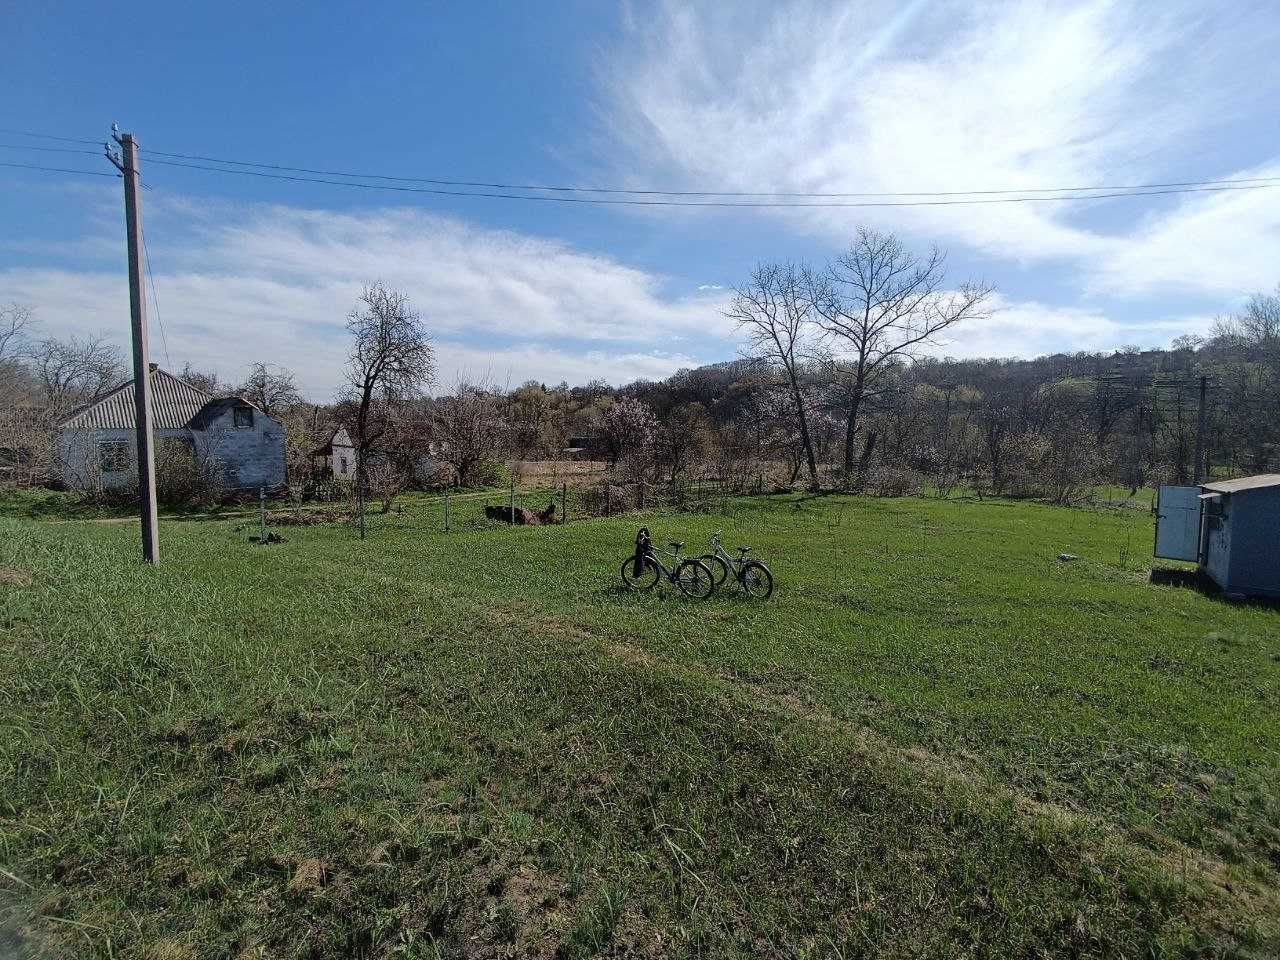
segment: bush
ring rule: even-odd
[[[605,482],[582,489],[581,504],[583,510],[592,515],[602,515],[626,512],[634,508],[635,503],[632,488]]]
[[[217,492],[212,463],[197,457],[191,445],[179,440],[161,439],[155,451],[156,496],[158,501],[169,505],[206,504],[214,502]]]
[[[914,496],[919,495],[922,485],[921,476],[918,472],[900,464],[880,463],[871,468],[866,479],[865,489],[876,496],[889,497]]]
[[[511,480],[511,471],[505,463],[493,460],[484,460],[473,466],[469,472],[467,480],[467,487],[507,487]]]

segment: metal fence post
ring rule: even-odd
[[[259,495],[260,505],[260,535],[259,542],[263,544],[267,543],[267,529],[265,487],[260,487]]]
[[[443,493],[444,533],[449,531],[450,510],[449,501],[449,488],[445,487]]]

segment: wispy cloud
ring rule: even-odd
[[[235,379],[250,360],[268,359],[294,368],[312,394],[326,398],[340,381],[346,352],[345,319],[363,284],[379,280],[407,292],[437,340],[442,382],[449,383],[460,372],[518,382],[531,377],[553,382],[662,376],[733,350],[731,342],[711,355],[698,353],[712,339],[732,333],[721,314],[722,295],[713,290],[677,298],[662,295],[663,278],[557,242],[513,232],[481,229],[453,219],[401,208],[348,213],[281,207],[208,206],[168,196],[152,200],[152,236],[182,239],[151,245],[159,310],[152,306],[153,350],[163,358],[162,324],[174,364],[188,359]],[[122,330],[127,319],[127,289],[121,271],[50,268],[11,268],[0,275],[6,297],[31,304],[48,330],[62,334]]]
[[[990,302],[990,315],[982,319],[967,322],[950,337],[932,346],[929,352],[935,355],[963,358],[998,358],[1029,357],[1063,351],[1088,351],[1107,352],[1130,344],[1145,348],[1162,348],[1182,334],[1207,332],[1213,318],[1206,316],[1182,315],[1121,323],[1098,309],[1056,306],[1034,301],[1016,301],[997,295]]]
[[[1254,145],[1261,155],[1228,160],[1212,149],[1214,131],[1249,114],[1268,115],[1266,100],[1280,95],[1280,75],[1269,67],[1280,29],[1274,9],[1249,4],[1213,9],[1187,2],[980,3],[808,4],[690,6],[672,3],[634,26],[610,57],[605,73],[609,99],[604,111],[628,167],[695,189],[850,192],[1012,189],[1140,183],[1156,179],[1241,175],[1241,169],[1277,159],[1274,140]],[[857,222],[877,223],[1015,263],[1066,263],[1109,292],[1140,295],[1169,280],[1203,292],[1274,284],[1280,189],[1224,198],[1207,193],[1174,200],[793,211],[777,214],[792,229],[840,242]],[[1224,228],[1232,213],[1245,217],[1242,230]],[[1161,212],[1152,222],[1132,220],[1151,208]]]

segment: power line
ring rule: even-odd
[[[969,205],[1103,199],[1269,188],[1280,185],[1280,177],[1190,180],[1120,186],[1116,185],[901,192],[810,193],[775,191],[683,191],[527,184],[398,176],[319,169],[152,150],[145,150],[155,164],[297,182],[442,196],[640,206],[761,207],[880,207]],[[0,132],[74,143],[98,143],[93,140],[0,128]],[[30,145],[0,144],[0,148],[91,153],[95,151]],[[547,196],[491,192],[513,190],[565,194],[607,194],[607,197]],[[963,198],[959,199],[916,199],[891,202],[844,202],[856,198],[923,198]],[[2,165],[74,173],[88,172],[19,164]],[[430,184],[430,189],[395,184]],[[680,199],[635,199],[631,197],[671,197]],[[369,180],[388,181],[384,183],[360,182]],[[727,197],[740,199],[691,199]],[[477,188],[460,190],[445,187]]]
[[[152,158],[151,163],[190,169],[287,181],[396,192],[444,196],[568,203],[638,206],[776,208],[846,208],[944,206],[1013,203],[1073,201],[1210,192],[1265,189],[1280,186],[1280,182],[1233,186],[1209,186],[1165,189],[1136,192],[1116,192],[1061,196],[1022,196],[940,200],[829,202],[692,200],[669,200],[564,196],[549,196],[402,186],[271,173],[257,170],[236,169]]]
[[[146,269],[152,292],[152,301],[155,307],[155,313],[160,328],[163,348],[165,353],[166,367],[172,370],[172,364],[167,344],[167,335],[159,307],[154,278],[154,272],[152,268],[145,236],[145,229],[140,229]]]
[[[0,143],[0,148],[7,149],[49,152],[83,154],[101,156],[101,150],[89,150],[82,148],[55,147],[29,144],[14,144]]]
[[[100,171],[94,171],[46,166],[34,164],[17,163],[0,161],[0,167],[25,169],[41,171],[115,178],[119,178],[119,174]]]
[[[141,148],[152,156],[297,173],[358,179],[492,189],[649,196],[762,198],[773,197],[800,199],[828,199],[914,197],[943,197],[1111,191],[1132,191],[1207,186],[1280,183],[1280,177],[1193,180],[1146,184],[932,191],[855,192],[715,191],[710,190],[684,191],[573,186],[560,186],[411,177],[298,167],[269,163],[244,161],[199,155],[165,152]]]
[[[103,140],[70,137],[54,135],[7,128],[0,128],[0,134],[21,136],[65,142],[90,144],[101,147]]]

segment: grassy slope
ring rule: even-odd
[[[381,520],[364,546],[345,528],[292,528],[287,545],[253,548],[231,523],[168,523],[161,569],[135,566],[132,525],[0,523],[0,564],[37,571],[33,587],[1,587],[0,698],[8,707],[0,752],[0,865],[32,885],[0,884],[28,938],[110,956],[471,956],[526,951],[587,957],[601,948],[650,955],[1174,954],[1280,951],[1280,614],[1146,584],[1149,519],[1024,505],[795,498],[737,503],[730,516],[647,516],[656,538],[748,540],[774,568],[780,588],[769,603],[620,595],[612,585],[638,519],[442,535],[413,515]]]

